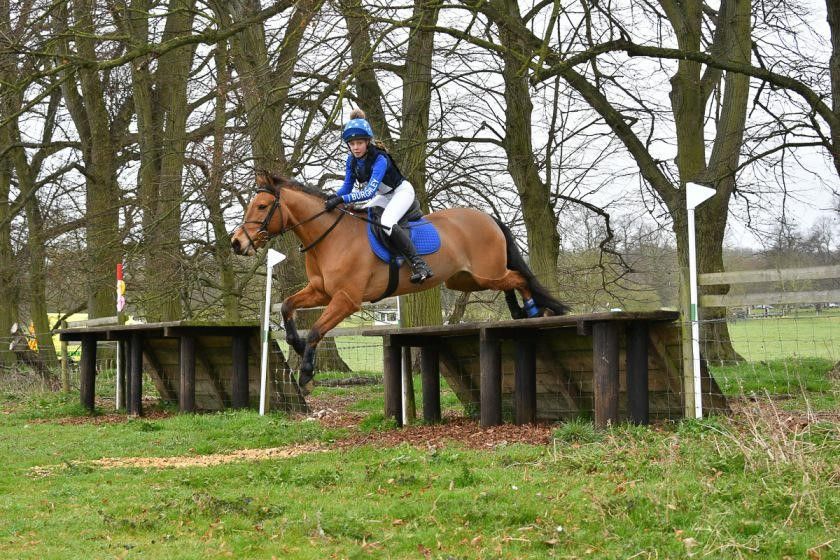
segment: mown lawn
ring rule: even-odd
[[[315,421],[237,412],[132,420],[119,423],[63,425],[60,419],[80,415],[74,396],[0,394],[0,558],[524,558],[833,558],[839,551],[840,498],[837,459],[840,454],[840,430],[835,422],[789,427],[763,415],[639,428],[622,426],[598,433],[586,422],[557,425],[551,445],[505,445],[481,452],[453,444],[440,448],[368,445],[339,449],[334,444],[356,428],[328,429]],[[100,468],[84,462],[105,457],[200,455],[247,448],[278,447],[302,442],[322,444],[327,451],[289,458],[180,469]]]

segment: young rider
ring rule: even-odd
[[[342,187],[325,201],[325,210],[332,210],[340,204],[371,200],[369,205],[383,208],[380,222],[388,236],[392,246],[405,256],[411,267],[411,283],[421,283],[434,274],[425,261],[418,255],[416,249],[407,232],[397,224],[411,207],[415,199],[414,187],[404,178],[388,153],[373,144],[373,131],[362,110],[355,108],[343,129],[342,140],[347,144],[350,151],[347,158],[345,179]],[[361,187],[353,192],[353,187],[357,181]]]

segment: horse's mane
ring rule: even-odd
[[[315,196],[324,200],[329,199],[330,194],[325,192],[318,188],[303,183],[291,178],[276,174],[267,174],[270,178],[272,185],[275,189],[287,188]]]

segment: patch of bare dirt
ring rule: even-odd
[[[124,412],[115,412],[91,416],[84,416],[68,417],[53,419],[33,420],[32,423],[55,423],[61,425],[84,425],[88,424],[97,425],[125,423],[134,418],[125,414]],[[145,411],[141,418],[144,420],[156,420],[171,417],[173,413],[162,410]]]
[[[447,417],[441,424],[429,425],[412,425],[396,430],[390,430],[379,432],[351,434],[348,438],[337,441],[334,446],[338,448],[345,448],[361,445],[394,446],[404,443],[426,449],[437,448],[452,443],[473,449],[492,449],[496,447],[517,443],[537,445],[547,445],[551,439],[552,427],[547,424],[526,425],[520,426],[509,424],[485,428],[481,427],[477,420],[461,417]]]
[[[743,397],[739,398],[732,398],[728,401],[734,417],[748,420],[757,418],[772,419],[773,423],[791,430],[800,429],[817,422],[828,422],[840,424],[840,410],[830,410],[816,411],[798,410],[794,411],[782,409],[780,406],[782,399],[752,398]]]
[[[47,476],[58,470],[74,467],[87,466],[105,469],[126,468],[140,468],[153,469],[176,468],[205,467],[237,462],[252,461],[295,457],[303,454],[327,451],[325,447],[319,444],[301,444],[283,447],[259,449],[245,449],[233,451],[229,453],[192,456],[154,457],[138,457],[104,458],[95,460],[72,462],[68,464],[32,467],[29,471],[31,475],[37,477]]]

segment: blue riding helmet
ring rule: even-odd
[[[362,118],[355,118],[348,121],[344,127],[342,135],[342,140],[346,143],[353,139],[372,139],[374,135],[371,126],[367,120]]]

